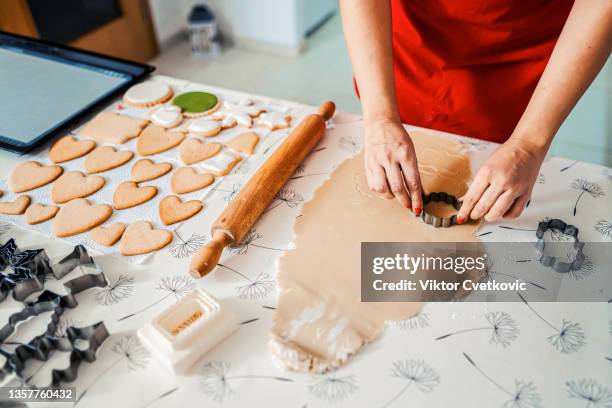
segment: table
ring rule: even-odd
[[[293,220],[299,215],[301,206],[341,161],[361,150],[363,134],[361,117],[339,112],[329,124],[324,139],[291,179],[242,245],[224,254],[215,272],[196,282],[186,275],[190,255],[209,238],[210,224],[269,153],[261,149],[242,168],[223,179],[204,200],[207,207],[201,215],[177,228],[172,245],[157,253],[143,265],[130,265],[112,256],[94,256],[111,284],[108,288],[92,290],[77,297],[81,306],[63,317],[64,325],[87,325],[103,319],[111,334],[94,363],[82,365],[75,385],[79,399],[77,406],[119,406],[142,407],[183,406],[275,406],[316,407],[329,406],[366,407],[409,406],[430,407],[448,406],[559,407],[612,407],[612,315],[609,303],[429,303],[419,315],[401,322],[390,322],[382,338],[364,348],[342,368],[324,375],[284,372],[274,364],[267,350],[268,333],[274,311],[276,292],[274,260],[291,245]],[[612,242],[612,169],[553,156],[545,161],[529,207],[521,218],[513,222],[486,223],[481,226],[482,240],[519,241],[531,239],[536,222],[545,217],[560,217],[579,227],[584,241]],[[179,378],[167,374],[139,344],[134,331],[196,285],[207,289],[234,309],[242,322],[238,331],[208,354],[192,376]],[[69,252],[71,245],[29,231],[3,226],[0,243],[13,236],[21,247],[44,247],[53,259]],[[48,384],[49,369],[67,365],[67,353],[56,353],[50,361],[32,368],[34,384]],[[477,169],[496,145],[452,135],[443,136],[460,139],[473,154],[473,166]],[[0,177],[5,177],[19,158],[0,151]],[[10,298],[0,305],[2,320],[22,306]],[[43,328],[43,318],[24,324],[25,331]],[[315,108],[289,104],[296,110],[307,112]],[[29,337],[17,334],[11,341],[25,341]],[[280,106],[289,102],[273,101]]]

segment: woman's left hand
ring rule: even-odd
[[[462,205],[457,215],[457,221],[461,224],[470,218],[475,220],[484,217],[486,221],[492,221],[504,218],[510,219],[517,218],[522,212],[530,198],[541,165],[547,150],[529,144],[524,140],[517,140],[510,138],[492,154],[483,167],[479,169],[473,182],[464,196],[460,198]]]

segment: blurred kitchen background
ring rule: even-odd
[[[316,105],[327,99],[335,100],[340,110],[360,113],[360,105],[354,94],[351,67],[343,40],[337,0],[137,0],[0,0],[0,29],[129,59],[149,62],[157,67],[157,72],[197,82]],[[552,149],[552,154],[612,166],[612,64],[610,60],[560,130]],[[206,10],[199,8],[193,13],[194,8],[205,3]]]

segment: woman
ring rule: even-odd
[[[421,186],[414,148],[403,122],[503,143],[478,172],[468,191],[461,199],[463,203],[457,217],[459,223],[483,217],[488,221],[519,216],[529,199],[542,162],[557,130],[609,57],[612,47],[612,0],[405,0],[340,0],[346,40],[362,105],[365,129],[365,168],[370,188],[390,198],[395,197],[404,206],[419,215],[422,210]]]

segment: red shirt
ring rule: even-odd
[[[397,96],[401,118],[403,122],[502,143],[509,137],[525,109],[548,60],[573,4],[571,0],[392,0],[392,20],[394,67]]]

